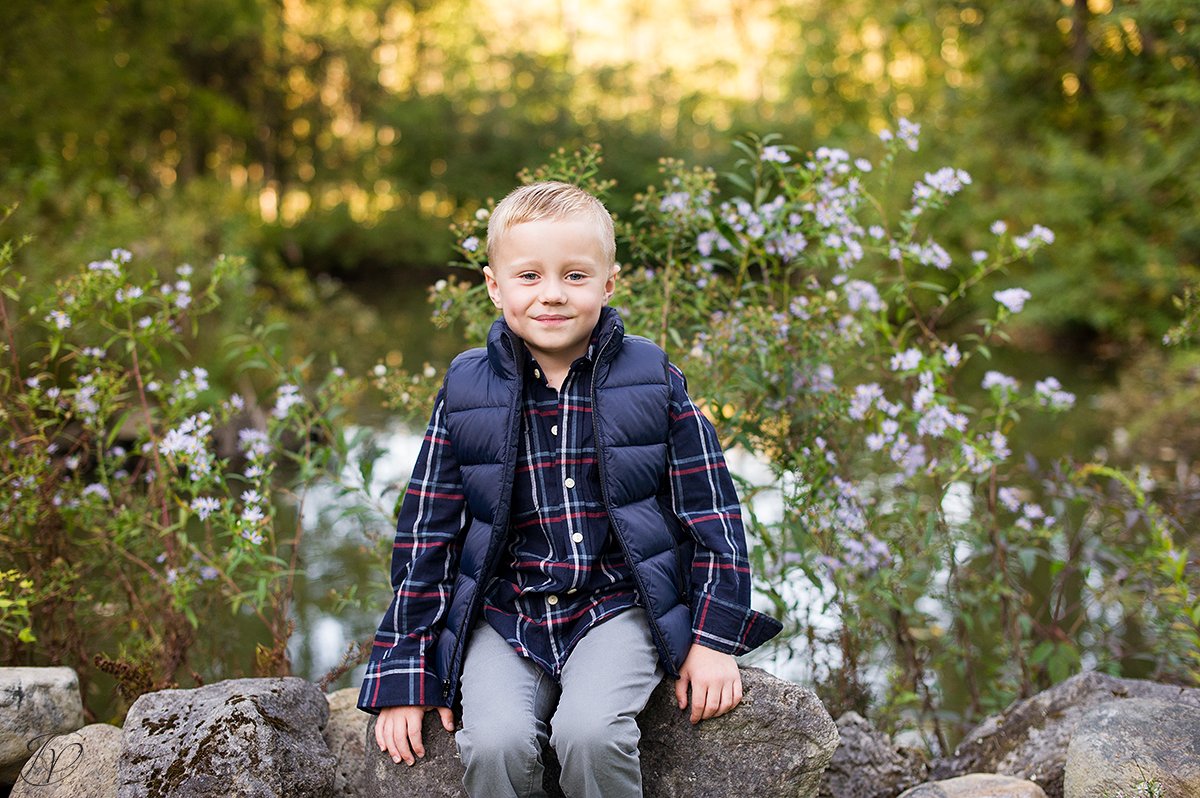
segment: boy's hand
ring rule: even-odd
[[[375,737],[380,750],[388,752],[396,764],[402,761],[411,766],[415,763],[415,757],[424,757],[425,753],[422,738],[422,723],[425,712],[432,709],[437,709],[444,727],[449,733],[454,731],[453,713],[449,708],[441,707],[411,706],[396,706],[382,709],[377,719],[375,727]]]
[[[676,681],[675,692],[680,710],[686,709],[689,684],[691,689],[692,701],[691,722],[695,724],[701,720],[723,715],[739,704],[742,698],[742,685],[740,671],[734,657],[699,644],[693,644],[680,670],[680,678]]]

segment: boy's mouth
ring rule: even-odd
[[[534,317],[534,320],[545,323],[551,323],[565,321],[569,320],[570,317],[556,314],[542,314]]]

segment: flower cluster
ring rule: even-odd
[[[211,414],[206,411],[188,417],[178,426],[167,431],[159,444],[159,451],[177,465],[187,466],[192,480],[197,481],[210,474],[213,466],[213,456],[208,447],[208,440],[212,433]]]
[[[1035,383],[1035,394],[1040,405],[1054,410],[1065,410],[1070,408],[1074,405],[1076,397],[1073,393],[1063,390],[1060,382],[1055,377],[1048,377]]]
[[[944,167],[932,173],[925,173],[924,180],[915,182],[912,192],[913,207],[910,212],[917,216],[928,208],[938,206],[948,198],[960,192],[963,188],[971,183],[971,176],[963,170],[949,167]]]
[[[993,298],[1011,313],[1018,313],[1024,308],[1025,302],[1031,298],[1031,293],[1023,288],[1016,287],[997,291],[993,293]]]
[[[272,412],[273,417],[277,419],[285,419],[294,406],[303,402],[303,398],[299,393],[299,387],[291,383],[280,386]]]

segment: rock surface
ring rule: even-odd
[[[0,782],[11,784],[15,781],[23,765],[40,746],[44,736],[67,733],[81,728],[84,724],[82,700],[76,673],[71,668],[61,667],[0,667]]]
[[[676,703],[673,683],[669,678],[655,691],[643,716],[641,751],[647,798],[681,798],[685,796],[816,796],[822,775],[838,744],[837,727],[813,692],[796,684],[780,680],[759,669],[749,668],[743,670],[744,702],[730,714],[694,725]]]
[[[1068,749],[1064,781],[1064,798],[1107,798],[1120,794],[1137,796],[1137,784],[1148,779],[1154,779],[1162,786],[1164,796],[1200,796],[1200,707],[1151,699],[1131,699],[1099,705],[1084,715]]]
[[[1046,798],[1045,792],[1036,784],[1030,781],[1001,775],[977,773],[919,785],[902,793],[899,798]]]
[[[312,684],[302,679],[292,677],[269,679],[234,679],[188,690],[165,690],[141,696],[132,706],[125,720],[123,745],[118,764],[118,798],[186,798],[217,795],[244,798],[287,796],[291,798],[326,798],[333,790],[335,761],[319,732],[328,719],[329,707],[324,695]]]
[[[359,794],[359,784],[365,764],[365,743],[369,716],[357,708],[358,688],[344,688],[326,696],[329,706],[329,718],[322,732],[326,745],[336,759],[335,777],[332,795],[336,798],[356,798]]]
[[[1096,672],[1088,672],[1077,675],[1041,693],[1014,703],[999,715],[990,718],[971,732],[958,747],[952,757],[935,761],[930,771],[933,779],[946,779],[971,773],[996,773],[1036,781],[1050,798],[1062,798],[1064,768],[1068,746],[1084,714],[1099,704],[1136,698],[1153,698],[1200,707],[1200,688],[1185,688],[1146,681],[1119,678]]]
[[[44,746],[38,749],[26,764],[14,786],[10,798],[115,798],[117,794],[117,763],[121,748],[122,732],[120,728],[109,724],[97,723],[88,725],[76,731],[48,738]]]
[[[647,798],[675,798],[703,795],[707,798],[786,795],[807,798],[817,795],[821,774],[838,744],[837,727],[811,691],[778,679],[756,668],[742,669],[744,696],[742,704],[728,715],[693,726],[674,703],[673,684],[668,678],[656,690],[638,721],[643,733],[641,745],[644,792]],[[452,736],[441,729],[435,713],[427,713],[423,729],[427,756],[412,767],[394,764],[373,745],[367,746],[362,794],[368,798],[458,798],[466,795],[461,787],[462,769]],[[551,753],[547,757],[547,786],[551,796],[562,796],[554,781],[558,766]],[[366,736],[373,735],[373,719]]]
[[[867,720],[853,712],[848,712],[837,720],[840,743],[822,779],[819,795],[823,798],[893,798],[901,791],[925,781],[929,766],[924,756],[916,749],[895,747],[887,735],[874,729]]]

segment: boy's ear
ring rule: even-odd
[[[615,289],[615,282],[620,270],[620,265],[614,263],[611,269],[607,280],[605,284],[605,292],[604,303],[607,304]]]
[[[494,272],[490,266],[484,266],[482,270],[484,275],[488,293],[493,303],[498,309],[501,308],[501,299],[497,281]]]

